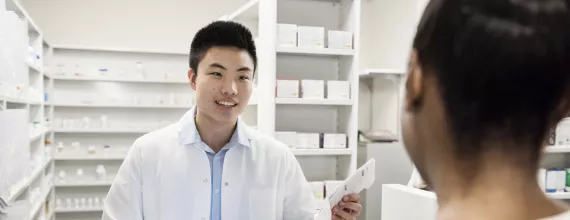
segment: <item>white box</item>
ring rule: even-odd
[[[282,98],[299,98],[299,81],[297,80],[277,80],[277,97]]]
[[[325,185],[325,197],[331,196],[327,194],[335,191],[337,187],[343,185],[343,181],[331,180],[327,181],[324,181]]]
[[[320,134],[316,133],[297,133],[297,142],[296,146],[297,148],[308,149],[316,149],[320,148]]]
[[[280,47],[296,47],[297,45],[297,25],[293,24],[277,24],[277,45]]]
[[[296,144],[297,138],[297,133],[295,132],[276,132],[276,139],[281,142],[282,142],[288,146],[289,147],[294,148]]]
[[[324,199],[325,185],[325,183],[321,181],[317,181],[319,182],[310,182],[312,188],[315,196],[315,198],[320,199]]]
[[[350,83],[347,81],[340,81],[330,80],[328,81],[327,82],[327,99],[350,99]]]
[[[323,135],[323,148],[336,149],[342,149],[347,148],[347,141],[346,143],[347,138],[346,134],[340,134],[326,133],[324,134]]]
[[[322,80],[302,80],[301,83],[302,98],[317,99],[324,99],[324,81]]]
[[[299,47],[308,48],[324,48],[324,29],[325,31],[324,27],[301,26],[298,26],[298,42],[297,46]]]
[[[342,31],[329,30],[328,33],[328,48],[335,49],[353,49],[353,34],[352,32]]]

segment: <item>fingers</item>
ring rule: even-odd
[[[359,203],[361,199],[359,194],[350,194],[345,196],[344,196],[342,200],[342,201],[347,202],[354,202]]]
[[[356,216],[358,216],[362,210],[362,205],[358,203],[352,202],[342,202],[342,200],[339,204],[339,208],[343,210],[348,209],[349,212],[350,210],[350,213],[355,213]]]
[[[333,220],[355,220],[356,218],[356,216],[354,216],[336,206],[332,209],[333,216]]]

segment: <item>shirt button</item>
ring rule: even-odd
[[[207,183],[208,181],[207,177],[206,179],[203,180],[204,183]]]
[[[227,186],[228,186],[228,182],[225,182],[224,185]]]
[[[219,189],[215,189],[215,193],[218,194],[220,190]]]

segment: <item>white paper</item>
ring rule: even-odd
[[[367,189],[374,183],[375,179],[375,159],[370,159],[370,160],[353,173],[344,181],[342,185],[338,187],[335,191],[331,193],[327,193],[327,198],[324,199],[330,201],[324,204],[317,216],[314,218],[317,220],[330,220],[332,216],[331,208],[338,204],[345,195],[354,194],[359,194],[362,190]]]

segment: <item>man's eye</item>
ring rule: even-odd
[[[249,80],[249,77],[247,76],[241,76],[240,79],[243,80]]]
[[[211,75],[217,76],[221,76],[223,75],[219,72],[212,72]]]

